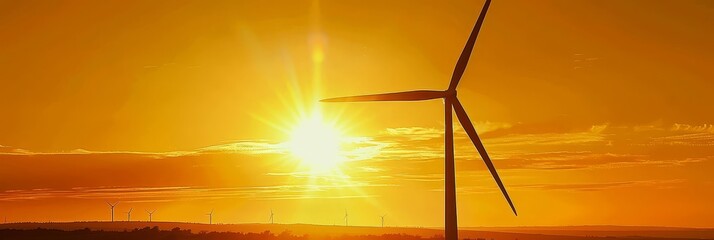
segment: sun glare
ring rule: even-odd
[[[299,159],[304,166],[310,169],[313,174],[320,174],[329,173],[338,170],[339,165],[344,159],[340,152],[341,133],[332,125],[325,122],[319,114],[313,114],[311,117],[300,120],[292,131],[290,140],[288,144],[289,149],[292,154]]]

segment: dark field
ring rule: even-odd
[[[118,240],[131,239],[142,240],[146,239],[205,240],[231,239],[242,240],[331,240],[335,239],[356,240],[438,240],[443,239],[442,230],[426,228],[398,228],[323,226],[319,225],[293,224],[217,224],[212,225],[189,223],[155,222],[74,222],[72,223],[16,223],[0,225],[0,240],[11,239],[25,240],[34,239],[75,239],[79,240],[90,239],[99,239]],[[635,227],[611,227],[604,226],[598,227],[526,228],[494,228],[487,230],[460,230],[460,239],[506,240],[575,240],[596,239],[621,240],[706,239],[714,239],[714,230],[710,229]]]

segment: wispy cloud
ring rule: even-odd
[[[694,132],[701,132],[714,133],[714,126],[713,124],[709,124],[695,125],[686,124],[674,123],[670,129],[672,131]]]
[[[673,180],[656,180],[634,181],[607,182],[593,183],[558,183],[536,184],[518,184],[510,186],[514,188],[529,190],[547,190],[570,191],[599,191],[617,188],[647,187],[654,188],[671,188],[686,182],[682,179],[675,179]]]
[[[319,177],[296,167],[297,161],[290,159],[290,151],[284,143],[265,140],[248,140],[210,146],[189,151],[151,153],[141,152],[105,152],[79,149],[67,152],[51,153],[36,152],[0,145],[0,174],[3,178],[0,188],[0,200],[11,201],[51,198],[55,197],[111,199],[122,198],[132,201],[170,201],[174,199],[223,198],[291,199],[332,196],[357,197],[372,195],[367,193],[359,196],[332,192],[344,187],[368,189],[416,184],[434,184],[443,180],[443,130],[436,128],[411,127],[386,129],[374,135],[346,138],[342,145],[344,178],[332,176]],[[711,124],[695,125],[681,124],[665,125],[617,126],[602,124],[571,128],[562,126],[495,123],[477,123],[482,138],[497,168],[504,171],[517,170],[521,174],[538,171],[594,171],[599,169],[688,166],[714,160],[711,148],[714,142]],[[479,161],[480,157],[461,128],[456,127],[455,134],[457,167],[460,173],[487,173],[483,165],[466,161]],[[641,181],[601,182],[545,185],[531,184],[516,185],[514,188],[556,190],[566,189],[589,191],[616,187],[649,186],[655,183]],[[673,148],[679,146],[693,147],[685,150],[667,150],[669,155],[657,154],[663,148]],[[484,190],[474,186],[460,186],[475,192]],[[120,171],[130,177],[111,177]],[[45,181],[50,178],[58,181]]]
[[[652,137],[650,144],[669,145],[695,146],[702,147],[707,147],[714,146],[714,134],[705,132],[703,133],[698,133],[684,134],[672,136],[656,137]]]
[[[535,184],[531,183],[527,184],[509,184],[508,186],[509,192],[516,191],[601,191],[620,188],[645,188],[666,189],[675,188],[686,182],[684,179],[673,179],[671,180],[648,180],[628,181],[606,182],[599,182],[595,183],[589,182],[557,183],[539,183]],[[497,187],[489,185],[475,185],[471,186],[465,186],[457,187],[457,192],[462,195],[500,192]],[[443,192],[443,188],[436,188],[429,191]]]
[[[354,188],[372,186],[367,184],[350,183],[352,184],[328,185],[281,185],[263,186],[220,188],[196,187],[184,186],[162,187],[78,187],[62,189],[34,189],[8,190],[0,193],[0,201],[38,200],[52,198],[102,199],[113,200],[120,200],[128,202],[160,202],[205,199],[236,199],[247,198],[259,200],[327,198],[365,198],[371,195],[365,195],[345,194],[335,190],[346,188]]]
[[[687,157],[664,159],[655,159],[651,155],[643,154],[598,153],[587,151],[574,152],[566,151],[560,151],[558,152],[526,153],[503,154],[498,157],[498,167],[502,169],[535,169],[552,170],[573,169],[596,168],[615,168],[645,166],[669,166],[700,162],[710,160],[710,157]]]
[[[606,131],[609,125],[605,124],[600,125],[592,125],[588,130],[561,132],[529,133],[523,133],[513,132],[507,135],[501,135],[489,141],[489,143],[497,145],[561,145],[584,144],[589,143],[604,142],[608,134]]]
[[[404,138],[408,140],[414,141],[423,140],[427,140],[441,137],[443,134],[443,130],[431,128],[415,127],[406,127],[404,128],[389,128],[385,129],[383,133],[390,136],[395,136],[400,138]]]
[[[201,148],[196,152],[237,152],[251,154],[281,154],[287,151],[285,144],[281,143],[276,143],[264,140],[252,141],[241,141],[227,144],[217,145]]]

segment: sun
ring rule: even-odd
[[[339,130],[333,125],[324,121],[320,114],[312,114],[311,116],[299,120],[292,130],[290,138],[287,144],[288,148],[292,155],[299,159],[304,167],[306,167],[314,174],[325,174],[337,171],[339,170],[339,165],[345,160],[341,153],[340,144],[342,136]]]

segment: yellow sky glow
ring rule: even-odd
[[[12,221],[63,221],[106,220],[109,216],[105,201],[120,201],[117,210],[157,209],[154,221],[203,221],[207,212],[215,208],[214,223],[267,222],[272,208],[278,223],[335,224],[349,211],[351,225],[377,226],[385,213],[387,226],[443,226],[443,102],[323,104],[316,100],[328,97],[407,90],[444,89],[482,3],[478,1],[187,1],[129,1],[0,1],[0,110],[0,216]],[[714,112],[707,110],[713,100],[714,32],[714,5],[705,1],[514,0],[493,2],[459,89],[459,97],[478,130],[520,214],[514,217],[460,125],[454,122],[459,220],[461,226],[587,225],[650,225],[712,227],[714,184]]]

